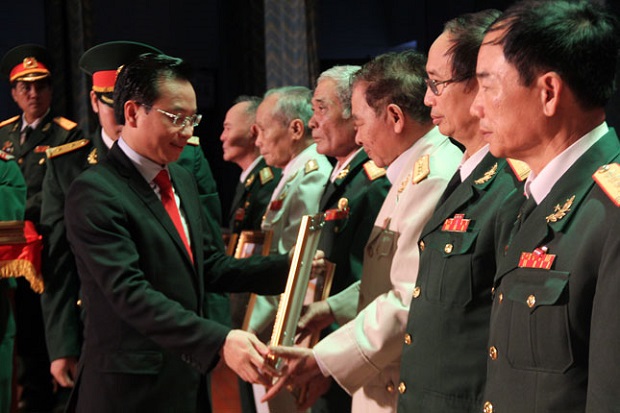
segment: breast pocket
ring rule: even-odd
[[[510,322],[508,339],[507,357],[510,364],[516,368],[536,370],[550,372],[564,372],[572,365],[573,359],[568,316],[568,285],[569,273],[565,272],[543,270],[527,268],[521,268],[503,277],[501,290],[506,300],[503,305],[509,305]]]
[[[432,302],[437,302],[451,306],[464,307],[472,301],[472,255],[478,234],[476,230],[465,232],[441,232],[432,234],[427,240],[423,239],[424,247],[421,269],[418,279],[418,284],[425,293],[428,300]]]

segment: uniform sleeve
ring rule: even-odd
[[[45,246],[43,258],[45,290],[41,298],[47,345],[51,360],[71,356],[79,357],[82,341],[82,326],[80,312],[77,302],[79,298],[79,279],[75,262],[75,258],[70,248],[66,235],[64,212],[66,188],[62,188],[58,178],[54,160],[48,160],[48,165],[42,188],[43,193],[41,215],[41,222],[44,233]]]

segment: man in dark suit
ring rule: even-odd
[[[116,122],[123,125],[121,135],[104,161],[86,171],[75,180],[69,191],[65,209],[68,238],[75,253],[85,311],[85,339],[70,408],[90,412],[131,411],[209,411],[205,373],[214,367],[220,357],[244,380],[267,384],[260,370],[268,349],[251,334],[226,327],[204,317],[205,291],[240,291],[251,289],[259,293],[273,294],[283,291],[288,261],[286,255],[240,260],[225,256],[215,244],[208,220],[202,210],[195,182],[190,173],[175,163],[201,118],[196,112],[196,99],[184,61],[164,55],[144,55],[119,72],[114,94]]]
[[[260,97],[248,96],[240,96],[226,114],[220,139],[222,141],[223,157],[225,161],[236,163],[242,170],[228,217],[228,227],[232,233],[239,233],[244,230],[260,230],[262,219],[273,192],[281,177],[281,170],[267,165],[255,144],[258,132],[255,123],[256,111],[261,101]]]
[[[45,274],[45,290],[41,298],[46,331],[46,340],[51,362],[51,373],[62,387],[72,387],[82,343],[81,301],[79,297],[79,281],[74,257],[67,242],[64,218],[65,197],[71,183],[80,173],[104,159],[113,143],[118,139],[121,129],[114,119],[113,100],[114,81],[119,67],[130,62],[143,53],[160,51],[146,44],[128,41],[114,41],[95,46],[84,53],[79,62],[80,68],[92,78],[92,89],[90,93],[90,103],[99,120],[99,127],[91,139],[85,139],[48,149],[47,170],[43,185],[42,213],[41,222],[46,235]],[[191,137],[177,163],[195,175],[204,211],[214,215],[213,231],[219,230],[217,214],[220,209],[219,199],[209,165],[203,155],[197,137]]]
[[[498,11],[489,10],[458,17],[448,22],[443,32],[430,47],[426,68],[428,77],[425,104],[431,108],[431,116],[443,135],[450,136],[464,146],[465,152],[460,166],[421,233],[419,241],[420,259],[413,299],[409,311],[401,361],[398,410],[434,413],[479,413],[486,374],[486,354],[484,350],[488,339],[488,325],[491,307],[491,289],[495,272],[495,216],[506,197],[522,197],[521,175],[516,176],[507,160],[494,157],[479,128],[478,119],[469,113],[469,109],[477,91],[476,70],[477,52],[486,30],[499,15]]]
[[[0,149],[15,157],[25,179],[27,187],[27,194],[25,219],[33,222],[38,226],[41,212],[42,184],[47,167],[46,156],[46,149],[55,146],[78,140],[82,137],[82,133],[75,123],[63,117],[55,116],[51,107],[52,96],[51,65],[51,57],[46,49],[39,45],[25,44],[12,49],[4,56],[0,65],[1,72],[10,81],[12,97],[23,113],[0,123]],[[49,373],[49,359],[45,343],[44,329],[39,296],[32,291],[26,280],[20,277],[17,281],[18,286],[15,297],[15,319],[17,327],[16,349],[21,367],[19,381],[23,388],[19,407],[23,411],[43,411],[50,410],[54,403],[54,398],[51,377]]]
[[[617,412],[620,405],[620,345],[620,319],[618,312],[620,253],[620,164],[620,145],[617,134],[605,122],[605,106],[613,91],[619,45],[618,23],[598,4],[586,2],[550,1],[537,3],[523,2],[510,7],[487,31],[478,55],[477,72],[479,88],[471,109],[480,119],[480,127],[494,156],[519,158],[532,168],[525,185],[526,196],[501,206],[498,224],[498,266],[494,281],[494,294],[487,351],[487,381],[481,411],[509,413],[576,412]],[[523,205],[518,217],[513,208],[518,203]]]

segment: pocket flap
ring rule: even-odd
[[[515,276],[505,277],[503,283],[506,296],[510,300],[527,306],[533,311],[540,306],[557,304],[561,297],[568,283],[569,273],[565,272],[525,268],[517,270],[518,272]]]
[[[132,352],[126,351],[109,354],[105,354],[101,355],[101,363],[100,368],[102,372],[115,373],[144,374],[158,374],[162,367],[163,361],[163,357],[162,353],[154,351],[134,351]]]

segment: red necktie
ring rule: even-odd
[[[179,210],[176,204],[173,190],[170,178],[168,172],[165,170],[161,170],[153,181],[160,189],[161,200],[164,206],[176,228],[184,244],[192,262],[193,262],[193,255],[184,229],[181,220]]]

